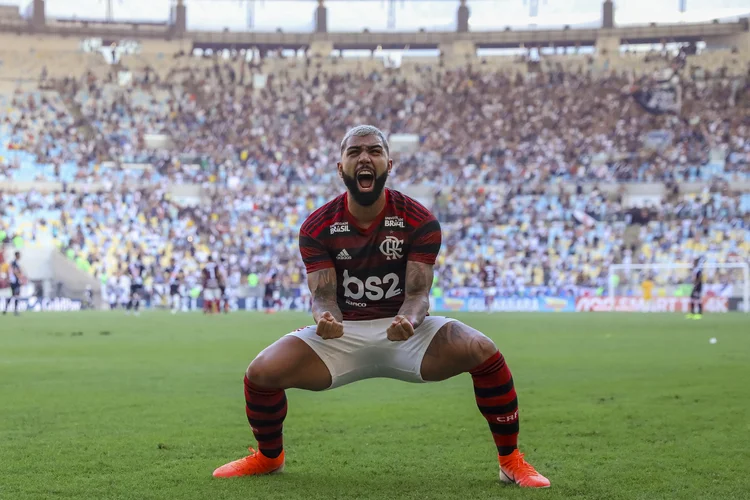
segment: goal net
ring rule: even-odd
[[[693,265],[689,263],[615,264],[610,266],[608,276],[608,292],[606,300],[607,310],[630,312],[689,312],[691,291],[693,287],[692,280]],[[702,265],[703,275],[702,300],[704,311],[709,313],[735,311],[750,312],[750,265],[745,262],[740,263],[706,263]]]

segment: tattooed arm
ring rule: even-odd
[[[414,335],[414,331],[424,320],[429,308],[429,293],[433,276],[433,265],[413,261],[407,261],[405,298],[397,316],[387,330],[387,338],[392,341],[405,341]]]
[[[404,316],[416,329],[424,320],[429,308],[429,294],[433,279],[433,266],[424,263],[413,261],[408,261],[406,271],[406,282],[405,299],[399,311],[399,315]]]
[[[340,322],[342,321],[342,314],[337,303],[336,292],[337,280],[335,268],[327,268],[308,274],[308,284],[312,297],[312,311],[316,324],[320,319],[321,315],[325,312],[330,312],[335,319]]]
[[[312,310],[315,321],[319,323],[322,313],[329,312],[338,321],[342,321],[342,315],[336,300],[336,292],[337,280],[335,268],[328,251],[321,242],[310,234],[307,220],[300,231],[299,238],[300,253],[306,268],[308,285],[312,295]]]

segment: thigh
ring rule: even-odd
[[[490,339],[480,332],[459,321],[453,321],[442,326],[435,335],[426,351],[421,363],[421,376],[424,381],[440,381],[471,370],[478,366],[488,359],[497,352],[497,347]]]
[[[326,365],[318,354],[305,342],[291,333],[278,340],[258,354],[248,368],[246,374],[251,381],[261,387],[273,389],[284,389],[295,388],[318,391],[328,389],[331,385],[331,375]]]

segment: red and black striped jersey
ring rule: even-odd
[[[209,288],[215,288],[223,285],[223,276],[220,268],[217,263],[213,262],[208,262],[202,271],[203,281],[203,286]]]
[[[339,196],[312,213],[301,226],[299,240],[300,251],[308,273],[334,267],[337,275],[337,302],[345,320],[368,320],[396,316],[405,298],[405,280],[407,260],[433,265],[441,247],[441,230],[438,221],[426,208],[415,200],[397,191],[385,189],[386,203],[384,209],[367,229],[360,228],[348,210],[346,193]]]
[[[495,287],[496,285],[497,271],[495,267],[491,265],[487,265],[482,268],[480,273],[480,277],[482,284],[486,287]]]

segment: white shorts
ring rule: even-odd
[[[316,326],[309,326],[289,334],[298,337],[310,346],[326,365],[333,379],[330,389],[368,378],[383,377],[418,383],[424,382],[421,376],[421,366],[423,358],[432,340],[439,329],[446,324],[457,320],[450,318],[429,315],[420,326],[416,328],[414,335],[406,341],[394,342],[387,339],[386,331],[394,319],[388,318],[366,321],[344,321],[344,333],[341,338],[324,340],[316,334]]]
[[[203,293],[203,300],[208,301],[217,300],[221,298],[221,291],[217,288],[204,288]]]

